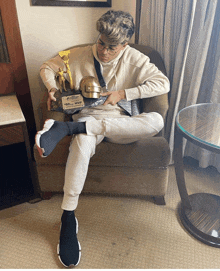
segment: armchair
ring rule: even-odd
[[[165,201],[164,197],[166,193],[168,182],[168,167],[170,156],[170,151],[168,143],[160,134],[154,137],[144,139],[137,142],[125,145],[116,144],[104,141],[97,146],[95,155],[91,158],[87,178],[84,186],[83,193],[107,194],[130,195],[139,195],[152,196],[157,204],[164,205]],[[71,140],[71,136],[65,136],[59,143],[51,154],[46,158],[41,158],[37,150],[36,146],[34,146],[34,154],[38,176],[40,190],[42,198],[52,197],[52,193],[62,192],[63,190],[65,167],[68,155],[69,145]],[[165,121],[168,108],[168,95],[164,94],[159,96],[142,100],[142,104],[143,112],[157,112],[161,114]],[[158,52],[147,46],[133,44],[129,44],[150,57],[151,61],[164,73],[166,73],[163,62]],[[46,119],[50,118],[61,121],[67,121],[72,117],[59,112],[48,111],[45,103],[40,104],[42,115],[41,126]]]

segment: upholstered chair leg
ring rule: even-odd
[[[156,204],[159,205],[166,205],[166,204],[164,196],[156,196],[154,197],[153,197]]]

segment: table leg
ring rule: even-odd
[[[26,149],[28,161],[30,171],[31,175],[32,183],[34,187],[34,193],[36,197],[39,197],[39,192],[38,194],[39,188],[38,183],[36,179],[37,178],[35,172],[33,163],[32,159],[30,143],[27,128],[26,123],[22,123],[22,127],[23,133]]]
[[[179,131],[177,126],[175,131],[174,154],[174,160],[175,168],[177,183],[181,199],[181,203],[179,207],[179,213],[180,219],[184,227],[196,238],[206,244],[216,247],[220,248],[220,197],[215,195],[204,193],[200,193],[188,195],[186,187],[184,175],[183,154],[183,138]]]
[[[191,204],[190,203],[189,198],[186,187],[184,174],[183,155],[183,138],[181,134],[179,133],[177,128],[175,129],[174,146],[174,161],[176,177],[178,187],[181,199],[183,206],[184,206],[189,209],[192,210]]]

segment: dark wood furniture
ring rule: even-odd
[[[37,198],[38,194],[37,179],[32,158],[31,152],[31,148],[27,129],[26,120],[24,116],[19,103],[17,99],[16,94],[13,93],[8,95],[1,95],[0,98],[0,147],[22,142],[25,142],[28,163],[32,182],[33,186],[34,192],[32,196],[29,200]],[[10,171],[16,170],[15,164],[13,159],[11,159],[11,165],[9,162],[7,166],[7,170],[10,176]],[[13,155],[18,155],[19,160],[19,154],[13,152]],[[19,179],[19,176],[16,177]],[[5,180],[0,180],[3,181]]]

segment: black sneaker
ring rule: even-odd
[[[74,211],[64,211],[61,220],[60,242],[59,243],[57,247],[58,258],[63,265],[70,268],[78,265],[80,261],[81,255],[81,248],[80,244],[77,239],[78,227],[78,222],[76,218],[75,217]]]
[[[47,119],[45,122],[42,130],[37,132],[36,136],[35,137],[35,142],[39,153],[41,157],[47,157],[54,149],[61,139],[67,135],[69,130],[68,127],[65,122],[56,121],[52,119]]]
[[[35,137],[35,142],[39,153],[41,157],[47,157],[54,149],[61,139],[62,140],[65,136],[70,135],[82,133],[86,133],[86,126],[85,122],[68,122],[56,121],[52,119],[47,119],[45,122],[42,130],[37,132],[36,136]]]

